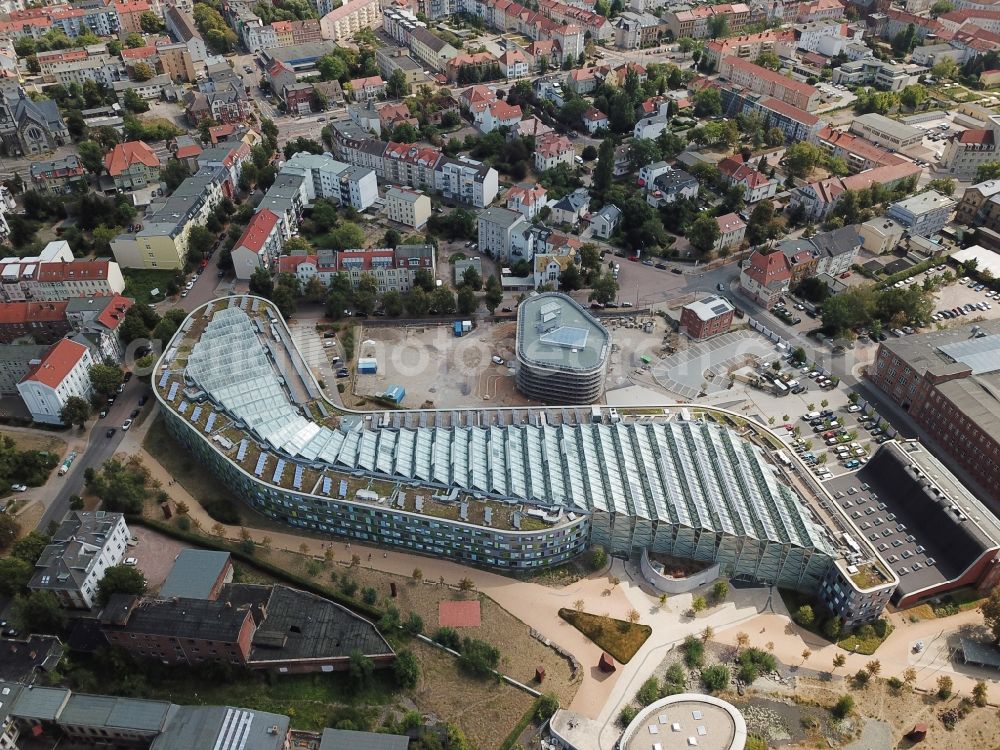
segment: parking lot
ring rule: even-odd
[[[336,379],[335,368],[332,363],[334,357],[343,358],[343,350],[336,336],[325,337],[325,334],[316,330],[311,323],[299,324],[294,318],[289,323],[289,328],[294,342],[304,361],[316,379],[323,382],[329,387]]]
[[[695,343],[665,358],[653,367],[653,376],[661,386],[684,399],[693,399],[701,392],[711,393],[726,389],[729,384],[728,371],[745,365],[749,362],[764,358],[773,359],[777,354],[774,345],[763,336],[753,331],[743,330],[714,337],[705,342]]]
[[[948,142],[950,136],[963,132],[966,128],[953,122],[950,114],[944,113],[940,118],[914,124],[917,129],[925,131],[925,135],[920,144],[920,150],[932,156],[931,162],[937,162]],[[915,156],[920,156],[913,147],[906,150]]]
[[[147,580],[149,592],[157,592],[172,568],[176,557],[186,545],[170,537],[165,536],[145,527],[136,525],[130,527],[131,534],[138,539],[138,544],[128,547],[125,558],[135,558],[137,569],[141,571]]]
[[[936,297],[934,309],[936,315],[945,311],[964,310],[966,314],[953,313],[952,317],[944,317],[933,322],[945,327],[957,324],[973,323],[978,319],[992,320],[1000,316],[1000,301],[997,294],[971,280],[960,281],[943,288]]]

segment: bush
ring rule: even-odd
[[[758,648],[750,647],[739,654],[740,669],[738,674],[741,681],[749,685],[753,683],[762,673],[775,671],[777,662],[773,654]]]
[[[341,582],[340,589],[345,595],[353,597],[359,588],[358,583],[352,579],[348,578],[344,578]]]
[[[403,624],[404,631],[411,635],[419,635],[423,630],[424,623],[422,619],[416,612],[411,612],[406,620]]]
[[[240,525],[241,521],[240,515],[236,507],[230,500],[223,498],[215,498],[202,503],[204,509],[213,520],[226,525]]]
[[[638,713],[638,709],[633,706],[624,706],[621,710],[618,717],[618,722],[623,728],[628,726],[634,719]]]
[[[434,641],[446,647],[456,651],[460,650],[461,646],[461,639],[456,630],[450,627],[439,627],[434,636]]]
[[[714,665],[701,670],[701,680],[706,689],[710,692],[717,692],[726,688],[729,684],[731,675],[729,669],[723,665]]]
[[[840,635],[842,626],[838,617],[832,617],[824,622],[823,628],[823,632],[826,637],[835,642]]]
[[[362,599],[366,604],[373,605],[377,602],[378,598],[377,591],[371,587],[364,587],[361,591]]]
[[[867,670],[859,670],[852,676],[852,681],[856,687],[863,687],[869,682],[871,675]]]
[[[903,688],[904,682],[900,679],[894,676],[888,679],[887,682],[888,685],[893,692],[898,692]]]
[[[592,570],[596,571],[602,569],[607,563],[608,557],[604,548],[598,545],[591,548],[590,553],[589,565]]]
[[[476,639],[465,638],[462,642],[461,653],[459,660],[460,667],[472,675],[483,677],[491,675],[499,663],[500,653],[498,649],[486,642]]]
[[[683,667],[679,663],[674,663],[668,668],[664,678],[664,683],[667,685],[675,685],[683,688],[686,684],[687,676]]]
[[[688,636],[682,644],[682,649],[684,652],[684,662],[690,669],[700,668],[704,660],[704,645],[702,641],[693,636]]]
[[[659,681],[655,676],[651,676],[645,681],[636,694],[636,699],[642,706],[648,706],[660,698],[661,692],[661,687]]]
[[[880,619],[876,620],[874,624],[874,631],[876,636],[880,638],[885,638],[888,632],[889,622],[881,617]]]
[[[799,607],[795,614],[793,619],[800,625],[807,628],[811,627],[815,622],[815,614],[813,609],[810,605],[806,604]]]
[[[537,700],[535,706],[535,719],[538,721],[544,721],[551,717],[559,707],[559,702],[557,697],[549,692],[540,696]]]
[[[842,719],[851,714],[854,708],[854,698],[850,695],[844,694],[837,702],[832,709],[832,713],[838,718]]]
[[[951,696],[953,688],[953,682],[950,677],[943,675],[937,679],[937,696],[943,700],[948,698]]]

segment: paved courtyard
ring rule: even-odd
[[[746,365],[750,360],[777,354],[774,346],[763,337],[755,332],[744,330],[715,337],[705,342],[693,344],[665,358],[654,366],[653,375],[659,385],[687,400],[695,399],[703,390],[709,394],[725,390],[729,379],[722,377],[730,368]]]

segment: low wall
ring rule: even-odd
[[[672,594],[679,594],[689,592],[720,577],[720,564],[717,563],[691,576],[681,579],[664,577],[654,569],[649,558],[647,550],[643,549],[640,561],[640,569],[646,581],[663,593]]]

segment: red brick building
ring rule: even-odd
[[[43,344],[53,343],[67,334],[72,329],[65,313],[69,302],[65,301],[42,302],[20,301],[0,304],[0,344],[10,344],[20,337],[31,336],[36,343]]]
[[[709,296],[684,306],[681,313],[680,326],[682,332],[686,332],[689,337],[695,340],[699,340],[730,331],[734,314],[734,307],[729,301],[717,296]]]
[[[875,361],[868,369],[868,378],[908,413],[956,463],[961,466],[994,498],[1000,497],[1000,404],[996,396],[1000,389],[1000,321],[983,322],[971,339],[969,326],[888,340],[879,345]]]

